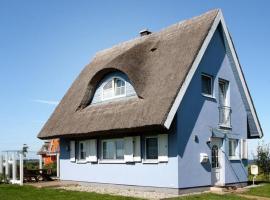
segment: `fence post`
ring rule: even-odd
[[[12,176],[13,182],[14,183],[16,183],[17,175],[17,167],[16,156],[16,152],[14,152],[12,156],[12,174],[13,178]]]
[[[8,152],[6,152],[5,159],[5,165],[6,179],[9,180],[9,161]]]
[[[39,169],[43,169],[43,161],[42,163],[43,160],[42,155],[39,155]]]
[[[23,176],[24,178],[23,169],[24,169],[23,162],[23,152],[20,152],[20,184],[22,187],[23,183]]]
[[[60,178],[60,153],[57,153],[57,178]]]
[[[0,156],[0,174],[3,175],[3,157],[1,153]]]

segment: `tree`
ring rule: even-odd
[[[259,142],[257,148],[257,154],[255,159],[256,163],[260,169],[260,170],[265,176],[265,177],[269,179],[270,167],[270,144],[265,144],[263,140],[262,142]]]

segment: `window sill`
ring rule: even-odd
[[[219,124],[218,126],[223,129],[227,129],[231,130],[232,128],[233,127],[229,125]]]
[[[99,160],[98,163],[103,164],[124,164],[127,163],[123,160]]]
[[[155,159],[151,160],[150,159],[146,160],[143,160],[143,164],[158,164],[159,162],[159,161]]]
[[[228,158],[230,159],[229,160],[233,161],[236,160],[240,160],[240,157],[232,156]]]
[[[85,160],[79,160],[75,163],[80,164],[86,164],[88,162]]]
[[[215,100],[216,100],[215,96],[202,93],[201,93],[203,97],[209,98]]]

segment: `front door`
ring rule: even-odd
[[[212,156],[211,154],[212,160],[211,158],[212,175],[211,173],[212,179],[212,185],[216,186],[220,186],[224,185],[224,167],[223,160],[222,145],[222,139],[220,138],[212,138],[211,141],[211,148]]]

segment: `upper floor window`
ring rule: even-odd
[[[105,100],[113,99],[113,98],[125,96],[126,94],[126,84],[125,80],[122,79],[118,77],[116,77],[111,79],[103,86],[102,95],[102,99]]]
[[[212,97],[213,95],[213,77],[209,75],[203,74],[202,73],[201,80],[201,84],[202,88],[201,86],[202,93],[203,95]]]
[[[117,71],[106,74],[97,84],[93,95],[90,104],[96,104],[105,102],[106,103],[112,101],[119,100],[123,100],[130,97],[136,97],[137,95],[132,83],[131,82],[126,74],[123,73],[118,71]]]

